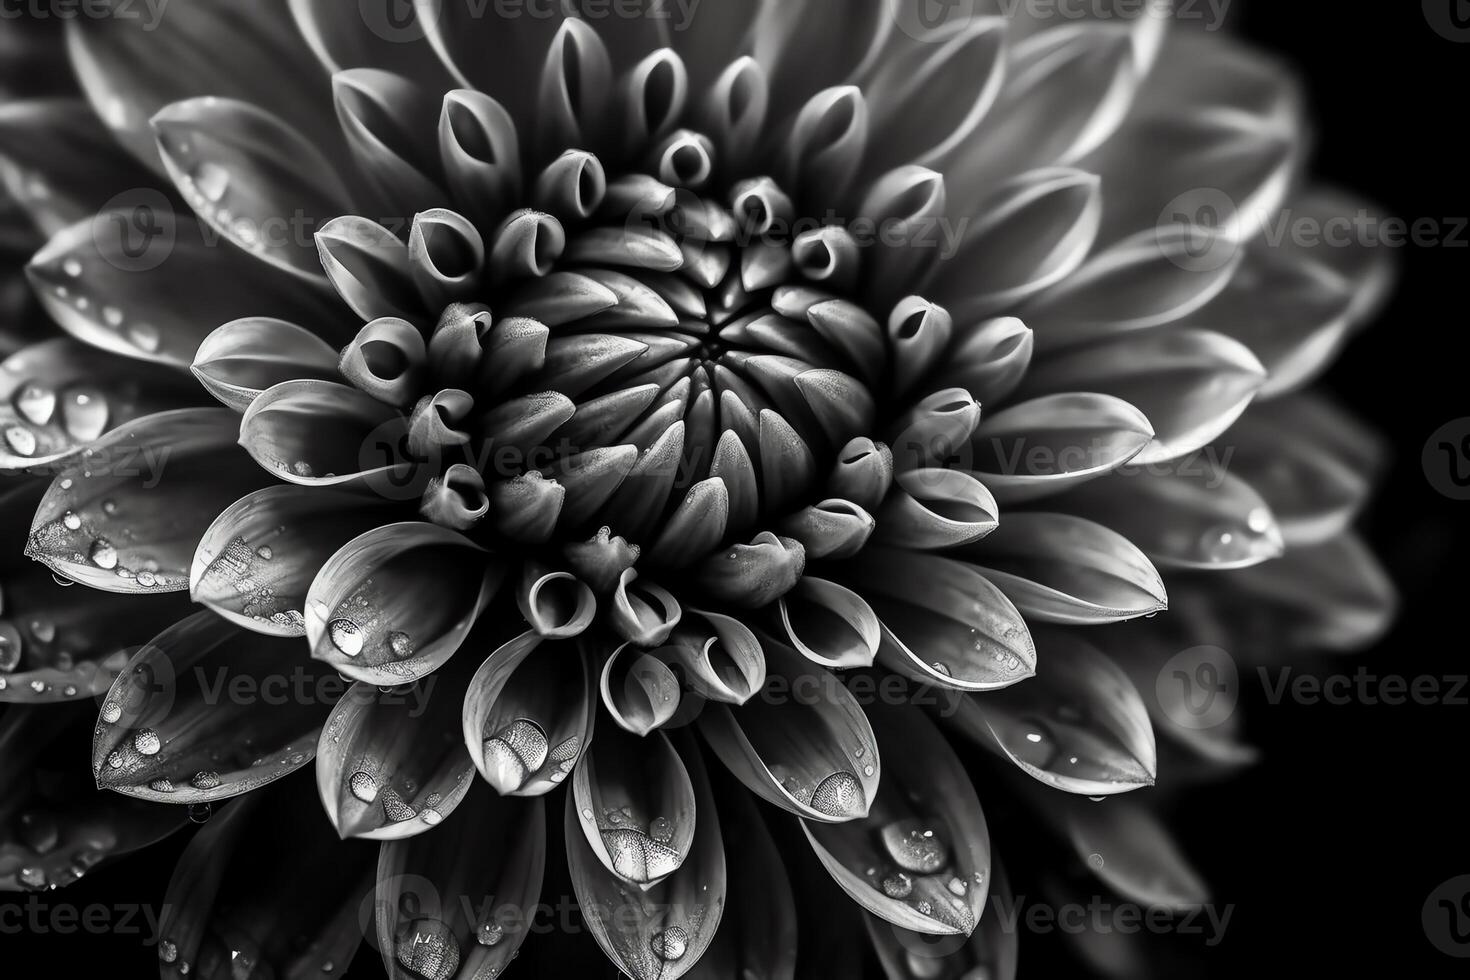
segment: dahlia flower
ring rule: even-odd
[[[1176,783],[1249,757],[1228,723],[1193,728],[1154,677],[1178,651],[1214,642],[1245,658],[1364,642],[1383,625],[1393,594],[1349,528],[1372,484],[1374,443],[1329,404],[1302,392],[1384,295],[1388,273],[1370,249],[1311,249],[1261,234],[1273,215],[1354,213],[1357,202],[1302,184],[1303,112],[1289,75],[1231,41],[1146,17],[1031,21],[1021,14],[928,19],[920,0],[485,5],[419,0],[408,20],[389,2],[189,0],[151,25],[119,17],[69,21],[65,46],[85,98],[14,99],[0,109],[6,188],[48,239],[27,266],[31,286],[61,331],[9,357],[0,372],[4,622],[0,622],[0,733],[6,777],[0,883],[53,889],[230,801],[189,844],[170,886],[159,952],[164,976],[319,975],[343,968],[362,939],[362,897],[373,895],[369,934],[393,977],[496,977],[516,955],[546,877],[564,861],[587,927],[614,966],[635,978],[790,976],[802,938],[785,866],[808,849],[857,909],[890,976],[1011,977],[1017,937],[984,913],[1005,883],[985,814],[1045,828],[1057,858],[1131,901],[1188,910],[1208,898],[1153,806],[1164,757]],[[74,738],[79,715],[92,731],[91,788]]]

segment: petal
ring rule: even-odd
[[[302,327],[285,321],[262,317],[252,317],[226,323],[207,336],[199,346],[190,369],[198,381],[222,404],[243,414],[263,391],[285,381],[308,379],[331,380],[337,378],[338,353],[318,336]]]
[[[318,62],[327,73],[361,67],[372,67],[390,70],[433,88],[442,89],[450,83],[449,76],[425,38],[431,29],[429,20],[420,11],[418,16],[405,20],[406,9],[395,5],[399,0],[362,0],[349,12],[334,0],[287,0],[295,25]]]
[[[1122,467],[1151,444],[1155,431],[1144,414],[1127,402],[1106,394],[1062,393],[1024,401],[984,420],[968,447],[974,458],[972,465],[1001,503],[1012,504],[1045,497],[1090,481]]]
[[[332,219],[314,233],[322,265],[330,282],[346,304],[365,322],[384,317],[394,317],[415,322],[422,320],[420,299],[413,285],[407,246],[382,225],[363,217],[349,215]]]
[[[1039,667],[1036,678],[1001,692],[956,698],[953,722],[971,739],[1002,756],[1042,783],[1068,793],[1093,797],[1122,793],[1153,785],[1157,774],[1157,750],[1146,706],[1128,676],[1110,658],[1069,631],[1051,629],[1037,633]]]
[[[1123,896],[1146,907],[1185,911],[1203,906],[1209,899],[1207,887],[1179,851],[1171,835],[1158,818],[1142,805],[1128,800],[1110,800],[1104,805],[1077,805],[1068,814],[1067,829],[1072,845],[1101,879]]]
[[[965,555],[1012,600],[1029,621],[1082,625],[1123,621],[1156,614],[1168,606],[1163,580],[1145,555],[1124,537],[1093,522],[1062,514],[1025,512],[1012,514],[980,545],[967,549]]]
[[[1036,663],[1035,649],[1021,614],[999,589],[970,564],[929,554],[873,546],[841,566],[841,577],[867,599],[877,613],[884,629],[878,659],[889,669],[921,682],[961,690],[982,691],[1005,687],[1032,676]]]
[[[323,565],[310,585],[305,605],[305,627],[314,657],[361,682],[392,686],[419,680],[444,665],[464,641],[482,610],[504,578],[504,567],[459,533],[420,521],[379,526],[347,542]]]
[[[520,200],[523,183],[519,137],[514,122],[501,104],[482,92],[465,89],[457,89],[445,94],[439,125],[439,150],[448,186],[460,211],[476,221],[481,228],[494,227]]]
[[[1160,463],[1193,453],[1213,441],[1242,415],[1266,379],[1265,369],[1245,346],[1225,336],[1203,330],[1179,329],[1121,337],[1050,356],[1036,366],[1022,387],[1023,396],[1085,390],[1118,397],[1144,413],[1155,432],[1153,441],[1131,460],[1136,466]]]
[[[572,797],[586,841],[606,870],[641,889],[657,884],[676,871],[689,856],[696,835],[696,792],[689,773],[667,736],[659,732],[641,742],[618,730],[603,730],[574,772]]]
[[[296,778],[237,802],[193,836],[177,863],[168,886],[158,929],[160,952],[173,960],[160,966],[164,976],[191,966],[194,975],[212,977],[247,971],[286,977],[349,962],[362,939],[359,917],[365,898],[371,894],[372,871],[377,849],[366,843],[341,844],[326,821],[300,817],[312,804],[310,780]]]
[[[381,840],[399,840],[432,830],[458,806],[473,782],[474,766],[453,735],[458,717],[460,684],[468,671],[448,671],[453,677],[435,676],[405,688],[380,690],[367,683],[355,683],[337,704],[326,723],[317,747],[316,782],[323,807],[340,836]]]
[[[255,398],[238,422],[238,441],[261,468],[280,479],[303,486],[370,488],[391,500],[418,494],[402,492],[412,480],[406,460],[406,422],[396,410],[360,391],[335,382],[316,380],[292,380],[275,385]]]
[[[796,110],[800,103],[822,87],[846,81],[873,62],[895,26],[885,0],[812,0],[801,4],[761,2],[751,33],[751,52],[771,76],[771,91],[779,98],[781,115]],[[844,28],[838,32],[831,28],[840,22]]]
[[[662,652],[649,654],[632,643],[625,643],[610,655],[602,668],[600,688],[603,703],[618,728],[640,736],[646,736],[671,721],[679,711],[681,700],[679,679],[664,661]]]
[[[198,393],[177,372],[160,367],[123,360],[70,338],[55,338],[24,347],[0,364],[0,471],[45,472],[56,468],[109,430],[143,416],[196,402]]]
[[[792,649],[773,640],[764,641],[768,674],[763,692],[737,709],[717,702],[699,716],[700,731],[723,763],[752,792],[783,809],[815,821],[840,822],[864,817],[880,782],[877,745],[862,708],[847,688],[828,671],[817,668]]]
[[[521,15],[496,18],[493,32],[484,30],[484,23],[476,17],[476,8],[463,4],[420,3],[417,20],[409,29],[412,41],[425,38],[460,87],[494,94],[524,128],[534,122],[535,86],[529,82],[538,77],[552,42],[565,19],[565,4],[555,4],[538,9],[534,16],[527,9],[517,12]],[[392,0],[373,0],[387,4]]]
[[[186,590],[195,545],[216,514],[240,496],[267,481],[233,443],[236,416],[225,409],[186,409],[143,417],[115,429],[60,469],[37,509],[25,553],[65,577],[105,591],[135,593]]]
[[[621,575],[617,586],[613,593],[610,613],[614,630],[627,641],[646,648],[661,645],[679,624],[682,612],[679,602],[668,590],[651,582],[636,585],[637,573],[630,568]]]
[[[186,824],[186,811],[181,807],[161,807],[112,793],[99,793],[84,769],[75,763],[87,753],[86,742],[91,730],[85,707],[40,709],[7,709],[0,717],[0,759],[4,760],[0,778],[6,787],[6,809],[17,816],[0,835],[0,892],[55,888],[75,882],[101,863],[150,846]]]
[[[1285,548],[1278,525],[1267,504],[1254,489],[1211,457],[1191,457],[1161,472],[1154,468],[1127,469],[1049,503],[1054,509],[1090,519],[1124,535],[1160,567],[1205,570],[1243,569],[1280,556]]]
[[[187,804],[215,801],[244,794],[281,778],[311,761],[328,705],[323,695],[332,689],[330,672],[302,662],[296,644],[244,631],[209,612],[200,612],[166,629],[140,650],[113,684],[103,702],[92,746],[92,770],[99,787],[151,801]]]
[[[218,325],[249,315],[276,316],[308,326],[323,336],[339,336],[341,318],[326,295],[302,286],[300,280],[222,248],[207,238],[198,223],[178,218],[165,198],[153,191],[138,191],[122,205],[58,232],[27,266],[27,275],[47,311],[65,331],[94,346],[130,357],[188,367],[203,339]]]
[[[384,843],[378,865],[376,897],[377,938],[387,975],[398,980],[417,980],[424,976],[497,977],[510,963],[529,934],[541,891],[546,855],[545,809],[540,799],[522,802],[503,799],[477,786],[437,832]]]
[[[209,96],[173,103],[160,110],[151,120],[165,168],[182,195],[202,220],[227,240],[275,266],[316,283],[323,281],[321,266],[311,240],[292,224],[293,217],[324,221],[352,211],[334,166],[310,140],[271,111],[248,103]]]
[[[963,471],[925,468],[899,473],[896,486],[879,512],[875,542],[915,550],[942,549],[975,542],[994,531],[999,522],[997,501],[981,482]]]
[[[986,904],[991,868],[990,839],[985,817],[965,769],[937,729],[914,706],[888,706],[869,711],[881,745],[890,758],[904,758],[904,765],[890,768],[869,812],[862,819],[843,824],[802,823],[818,858],[845,892],[864,909],[902,928],[928,935],[971,934]]]
[[[974,400],[983,405],[992,405],[1006,400],[1020,383],[1030,365],[1034,350],[1034,338],[1030,329],[1016,317],[1001,317],[959,329],[955,343],[939,367],[931,385],[960,387],[969,392]]]
[[[762,689],[766,680],[766,666],[762,646],[755,634],[740,620],[719,613],[690,609],[671,638],[672,658],[679,664],[692,691],[709,700],[737,705],[746,703]]]
[[[332,91],[337,118],[357,167],[382,203],[404,216],[445,203],[446,195],[440,186],[442,175],[437,154],[431,151],[437,147],[438,99],[405,77],[380,69],[358,68],[339,72],[332,76]]]
[[[495,649],[480,666],[470,682],[464,698],[462,718],[464,741],[482,777],[504,796],[539,796],[556,787],[571,772],[591,741],[595,709],[594,679],[589,654],[579,641],[548,641],[529,631]]]
[[[905,980],[937,966],[946,975],[964,976],[966,971],[995,980],[1016,980],[1019,941],[1013,918],[1017,905],[1001,865],[995,862],[989,887],[988,904],[977,928],[961,948],[955,951],[952,940],[946,937],[938,939],[903,929],[870,914],[864,916],[868,934],[889,980]]]
[[[549,639],[571,639],[586,631],[596,615],[597,601],[591,589],[568,572],[548,570],[538,562],[528,560],[523,567],[523,573],[516,595],[517,604],[522,616],[539,636]]]
[[[781,625],[787,641],[807,659],[828,669],[839,670],[871,666],[879,648],[880,626],[877,617],[862,597],[838,584],[811,576],[804,576],[792,591],[777,600]]]
[[[645,889],[634,888],[602,866],[581,827],[577,799],[568,794],[565,825],[568,860],[577,899],[593,936],[611,961],[635,980],[674,980],[692,969],[709,946],[719,925],[726,899],[727,867],[719,817],[710,794],[708,779],[692,739],[686,739],[682,754],[700,815],[687,857],[681,867],[661,882]]]
[[[247,494],[222,511],[200,538],[190,573],[190,597],[238,625],[263,634],[284,637],[306,636],[305,609],[309,587],[324,564],[346,543],[387,520],[381,504],[373,499],[333,490],[276,485]]]

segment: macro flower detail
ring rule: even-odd
[[[792,904],[786,861],[813,861],[864,916],[891,977],[1012,975],[1016,937],[987,925],[986,902],[1007,887],[986,814],[1035,815],[1069,862],[1107,854],[1098,878],[1122,895],[1181,911],[1204,902],[1202,885],[1151,809],[1165,754],[1190,773],[1247,754],[1229,727],[1193,730],[1152,681],[1175,651],[1214,640],[1245,609],[1296,642],[1346,648],[1374,636],[1392,613],[1393,592],[1349,527],[1371,490],[1375,451],[1334,408],[1301,390],[1373,311],[1389,279],[1375,255],[1313,253],[1258,241],[1259,218],[1284,208],[1356,208],[1298,184],[1300,109],[1289,76],[1225,39],[1166,32],[1160,18],[1046,24],[982,15],[921,29],[911,0],[721,2],[675,30],[660,2],[612,19],[567,1],[548,16],[501,16],[458,3],[418,2],[409,35],[380,3],[192,1],[144,33],[116,20],[69,23],[68,50],[87,104],[0,106],[0,133],[27,143],[3,161],[7,188],[49,237],[27,267],[33,291],[62,330],[0,363],[0,463],[17,484],[0,502],[9,549],[0,560],[0,735],[96,697],[91,769],[121,827],[95,859],[123,853],[236,796],[191,842],[170,889],[163,975],[330,971],[350,958],[360,882],[376,880],[371,934],[392,977],[497,977],[520,951],[544,884],[564,863],[589,933],[630,977],[791,976],[802,937],[769,909]],[[97,836],[80,818],[59,834],[0,838],[0,884],[42,889],[68,880],[56,856]],[[1201,188],[1219,188],[1240,212],[1210,229],[1159,218]],[[277,907],[251,874],[277,844],[314,873],[262,872],[302,891]],[[96,159],[28,197],[40,160],[93,146]],[[964,937],[944,960],[915,960],[916,935]],[[974,745],[994,756],[994,776],[975,785],[962,754]],[[17,813],[64,812],[41,791],[20,793]],[[507,920],[456,895],[519,909]]]

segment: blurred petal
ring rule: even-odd
[[[723,763],[749,790],[786,811],[817,821],[840,822],[864,817],[880,782],[876,739],[858,702],[834,675],[809,663],[791,648],[772,640],[764,643],[768,675],[762,692],[738,708],[715,703],[699,716],[700,731]]]
[[[779,115],[795,111],[801,103],[819,89],[848,80],[871,62],[895,27],[886,0],[814,0],[799,4],[761,2],[752,27],[751,52],[771,76],[771,91],[779,101]],[[833,24],[843,24],[843,30],[833,30]]]
[[[386,521],[382,505],[373,499],[327,489],[275,485],[250,493],[228,506],[200,538],[190,574],[190,597],[238,625],[263,634],[286,637],[306,635],[305,610],[308,591],[319,570],[347,542]]]
[[[265,477],[234,444],[237,416],[224,409],[186,409],[143,417],[117,428],[61,468],[37,509],[25,553],[60,575],[108,592],[137,593],[186,590],[195,545],[216,514],[240,496],[266,482]]]
[[[437,832],[384,843],[378,865],[376,899],[377,937],[387,975],[397,980],[421,980],[425,976],[495,977],[506,969],[529,934],[541,891],[546,854],[546,820],[542,801],[508,801],[477,785]]]
[[[442,666],[464,642],[481,610],[498,589],[504,576],[504,567],[459,533],[420,521],[379,526],[345,543],[320,569],[308,590],[305,607],[305,628],[314,656],[354,679],[372,684],[399,685],[418,680]]]
[[[841,577],[867,599],[880,618],[883,632],[878,659],[889,669],[920,682],[966,691],[985,691],[1005,687],[1033,676],[1037,656],[1024,620],[1012,602],[973,565],[948,558],[885,547],[871,547],[841,567]]]
[[[588,653],[579,641],[548,641],[529,631],[495,649],[471,678],[464,698],[462,722],[464,741],[482,777],[504,796],[541,796],[565,780],[590,743],[596,707],[593,672]]]
[[[112,686],[102,706],[90,756],[98,787],[156,802],[188,804],[220,800],[244,794],[281,778],[310,762],[328,706],[324,697],[330,672],[301,660],[297,644],[244,631],[209,612],[199,612],[167,629],[142,648]]]
[[[1067,830],[1073,847],[1101,879],[1124,897],[1149,908],[1164,908],[1181,911],[1197,908],[1209,901],[1207,886],[1179,851],[1171,835],[1159,819],[1144,806],[1129,800],[1110,800],[1100,805],[1080,801],[1070,809],[1067,818]]]
[[[335,0],[286,0],[296,27],[326,73],[361,67],[374,67],[394,71],[425,85],[442,88],[449,84],[450,77],[425,38],[432,26],[422,13],[410,22],[404,22],[405,9],[397,6],[398,0],[359,0],[348,10]]]
[[[1158,769],[1156,745],[1144,702],[1129,678],[1109,657],[1068,631],[1052,629],[1036,633],[1039,665],[1036,678],[1002,692],[960,696],[954,703],[954,724],[977,743],[1007,758],[1035,779],[1064,792],[1088,796],[1114,795],[1153,785]]]
[[[864,909],[902,928],[929,935],[971,934],[985,907],[991,868],[990,839],[985,817],[963,765],[936,728],[915,707],[886,705],[869,710],[877,736],[890,760],[902,758],[904,764],[890,767],[870,810],[862,819],[843,824],[802,823],[817,856],[842,889]]]
[[[338,121],[356,165],[381,202],[403,217],[442,204],[447,199],[442,184],[436,137],[439,103],[435,97],[409,79],[381,69],[355,68],[334,73],[331,87]]]

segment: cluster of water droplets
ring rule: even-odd
[[[484,739],[482,745],[486,767],[500,773],[507,785],[522,786],[551,766],[552,770],[546,777],[555,783],[561,783],[574,769],[581,747],[580,738],[575,735],[552,747],[547,735],[540,725],[531,720],[522,718],[513,721]]]
[[[851,819],[863,816],[867,811],[866,795],[862,783],[856,775],[846,770],[838,770],[812,784],[801,773],[773,763],[770,768],[773,775],[789,795],[801,803],[820,813],[834,818]],[[871,777],[875,770],[871,762],[864,765],[864,774]],[[864,750],[860,748],[853,753],[860,759],[864,756]]]
[[[628,880],[640,883],[659,881],[679,868],[682,858],[672,844],[676,829],[672,821],[662,816],[646,819],[632,804],[607,808],[599,815],[590,808],[582,809],[583,818],[596,824],[615,873]]]
[[[156,559],[144,558],[133,568],[123,563],[117,542],[100,532],[86,514],[69,509],[60,516],[34,529],[27,546],[27,554],[66,561],[77,566],[90,566],[146,588],[171,589],[177,584],[177,580],[164,573]],[[117,516],[119,506],[114,500],[104,499],[98,506],[109,523]],[[131,545],[135,533],[131,528],[123,527],[120,532],[125,545]],[[66,476],[57,483],[62,491],[72,490],[73,480]],[[96,456],[96,450],[88,448],[80,455],[84,463]],[[83,478],[92,478],[91,470],[83,470]]]
[[[922,915],[967,932],[974,926],[973,916],[966,901],[972,887],[982,887],[986,879],[979,871],[966,878],[955,869],[951,845],[938,823],[919,819],[904,819],[885,824],[877,833],[882,852],[886,858],[886,864],[870,866],[863,871],[868,881],[888,898],[907,903]]]
[[[245,598],[240,612],[259,622],[266,622],[295,631],[304,631],[305,621],[303,613],[277,595],[274,589],[263,580],[269,573],[269,564],[275,559],[274,551],[268,544],[253,548],[243,536],[237,536],[216,556],[207,549],[202,550],[199,557],[205,566],[197,584],[198,591],[205,595],[221,595],[230,593]]]
[[[154,354],[161,348],[162,335],[155,325],[145,320],[132,318],[123,310],[115,306],[99,302],[88,293],[84,285],[87,268],[83,260],[75,255],[68,255],[55,267],[44,267],[38,270],[39,277],[45,280],[56,301],[75,310],[76,314],[90,322],[115,334],[123,341],[144,354]]]
[[[14,873],[16,882],[23,888],[33,890],[54,890],[76,882],[105,857],[106,849],[98,844],[77,848],[63,865],[52,858],[62,841],[62,827],[51,813],[40,810],[24,810],[15,817],[14,825],[15,839],[36,860],[23,863]]]
[[[368,579],[352,594],[332,608],[320,600],[312,600],[314,613],[327,621],[327,638],[338,652],[347,658],[360,658],[367,652],[377,668],[408,677],[417,673],[420,665],[413,660],[418,647],[411,634],[384,621],[380,603],[374,601],[374,580]],[[370,640],[382,636],[388,657],[382,660],[378,651],[369,648]]]

